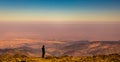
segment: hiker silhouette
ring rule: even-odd
[[[45,58],[45,46],[43,44],[42,49],[42,58]]]

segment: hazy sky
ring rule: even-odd
[[[55,39],[70,40],[120,40],[120,0],[0,0],[0,39],[7,38],[30,38],[51,39]]]
[[[120,20],[120,1],[118,0],[0,0],[0,20],[3,21],[11,21],[9,22],[15,21],[20,22],[20,21],[24,22],[29,21],[47,21],[48,23],[48,21],[52,22],[50,21],[57,22],[63,22],[67,21],[71,22],[69,21],[89,22],[93,21],[98,22],[103,21],[101,22],[107,21],[112,22],[116,22]]]

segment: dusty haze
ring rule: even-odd
[[[36,22],[32,23],[16,23],[18,22],[14,23],[2,23],[1,21],[0,26],[0,39],[4,39],[8,40],[6,39],[21,38],[28,38],[35,39],[50,40],[120,40],[120,23],[34,23]]]

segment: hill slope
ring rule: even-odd
[[[46,42],[40,41],[27,40],[29,39],[25,40],[18,40],[12,41],[6,44],[3,42],[9,42],[7,41],[0,41],[1,42],[0,44],[1,48],[0,46],[1,50],[0,48],[0,54],[13,54],[11,55],[18,54],[24,54],[28,56],[33,56],[40,57],[41,55],[41,47],[44,43],[46,47],[46,56],[62,56],[66,55],[73,56],[84,56],[88,55],[87,56],[91,55],[106,54],[104,55],[109,54],[115,53],[120,54],[120,41],[90,41],[92,42],[88,41],[44,41]],[[9,44],[14,45],[11,47],[9,47]]]

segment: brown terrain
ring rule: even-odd
[[[13,54],[11,55],[18,54],[23,54],[28,56],[32,56],[39,57],[41,56],[41,48],[43,44],[45,45],[46,49],[46,56],[62,56],[66,55],[73,56],[79,56],[92,55],[105,54],[109,54],[116,53],[120,54],[120,41],[81,41],[83,40],[79,41],[57,41],[45,40],[45,41],[37,39],[27,39],[23,38],[25,39],[20,39],[4,40],[0,40],[0,54]]]

